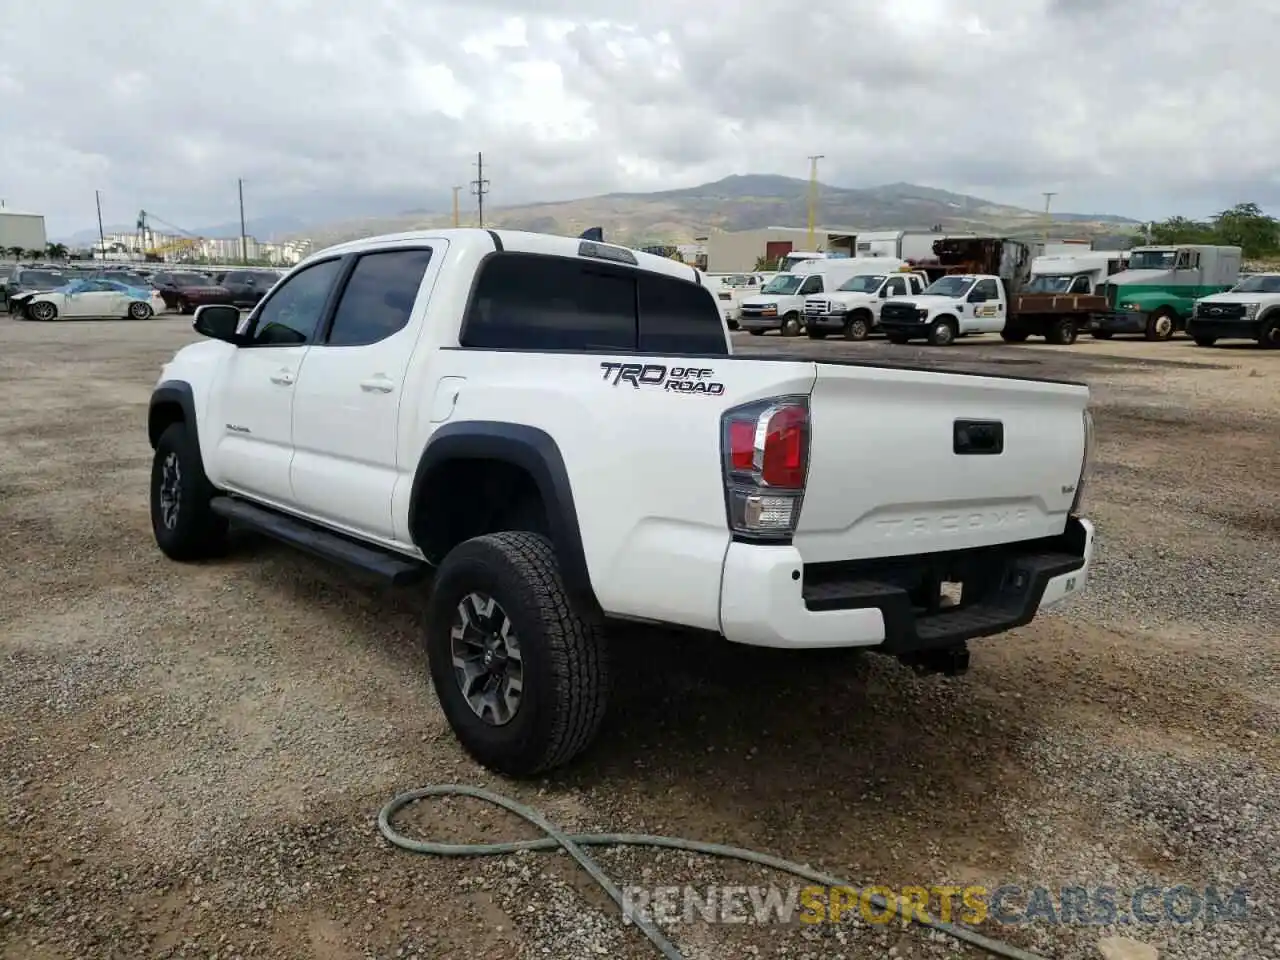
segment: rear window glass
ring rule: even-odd
[[[463,346],[548,351],[579,350],[727,354],[727,348],[718,306],[708,290],[690,281],[588,261],[531,254],[508,253],[492,256],[481,269],[461,338]]]

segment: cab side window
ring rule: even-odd
[[[999,298],[1000,294],[999,288],[995,280],[991,279],[985,279],[978,282],[975,288],[975,292],[984,295],[987,300],[995,300]]]
[[[886,297],[891,297],[901,295],[905,295],[907,292],[905,279],[895,277],[888,280],[884,287],[883,292]]]
[[[327,346],[357,346],[374,344],[391,336],[405,327],[408,323],[432,253],[430,248],[370,252],[359,258],[344,288],[326,342]]]
[[[1090,292],[1090,285],[1088,276],[1082,276],[1075,277],[1068,293],[1073,293],[1086,294]]]
[[[806,278],[799,289],[797,294],[804,295],[815,294],[823,292],[823,284],[821,275],[813,275]]]
[[[249,346],[299,346],[312,342],[335,281],[340,271],[342,261],[337,258],[316,263],[294,275],[263,303],[254,320]]]

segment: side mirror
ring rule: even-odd
[[[239,345],[240,341],[237,332],[240,322],[240,312],[236,307],[228,305],[203,305],[196,308],[193,321],[193,328],[203,336]]]

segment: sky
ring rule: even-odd
[[[139,208],[187,230],[238,220],[237,180],[242,178],[248,218],[289,217],[312,223],[418,209],[449,210],[453,187],[475,178],[475,152],[484,151],[489,206],[685,187],[747,172],[808,176],[808,155],[821,153],[820,180],[847,188],[906,181],[1038,209],[1049,190],[1056,210],[1162,219],[1174,214],[1200,218],[1243,200],[1280,214],[1280,58],[1256,53],[1280,47],[1280,4],[1258,0],[730,0],[645,0],[182,0],[44,0],[6,4],[0,23],[0,197],[9,208],[43,213],[52,238],[95,227],[95,189],[107,223],[132,224]]]

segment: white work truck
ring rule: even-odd
[[[1187,332],[1199,347],[1211,347],[1223,339],[1253,339],[1263,348],[1280,349],[1280,273],[1261,273],[1247,276],[1228,291],[1209,295],[1195,301],[1191,316],[1187,322]]]
[[[151,397],[147,428],[153,456],[149,498],[154,536],[165,556],[188,563],[223,551],[231,526],[244,526],[395,585],[430,581],[424,640],[433,686],[458,740],[480,763],[509,776],[531,776],[571,760],[596,736],[612,684],[607,631],[619,621],[674,625],[733,643],[792,649],[862,647],[900,658],[923,671],[959,672],[968,665],[967,641],[1009,630],[1086,587],[1094,529],[1080,514],[1093,439],[1084,384],[842,362],[735,356],[715,301],[695,270],[674,261],[590,240],[481,229],[454,229],[370,238],[331,247],[293,267],[244,318],[230,306],[200,306],[193,327],[206,339],[183,348],[163,367]]]
[[[878,324],[881,308],[887,300],[894,297],[921,294],[928,285],[928,278],[922,272],[909,272],[900,269],[892,272],[860,273],[850,278],[829,294],[807,297],[804,304],[804,320],[809,338],[822,339],[831,333],[840,332],[846,340],[864,340]]]
[[[790,273],[778,273],[764,285],[758,294],[744,298],[740,303],[739,326],[753,335],[761,335],[770,330],[778,330],[783,337],[797,336],[805,330],[805,304],[808,297],[836,290],[850,278],[860,273],[884,271],[900,267],[905,262],[886,258],[810,258],[797,262]]]

